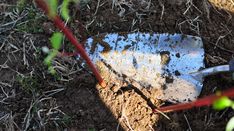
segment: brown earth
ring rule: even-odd
[[[59,87],[66,88],[44,104],[38,105],[38,109],[42,107],[47,110],[57,107],[71,118],[70,122],[64,124],[56,129],[66,128],[73,130],[99,130],[103,131],[116,130],[137,130],[141,131],[148,130],[212,130],[224,130],[227,122],[234,114],[230,108],[223,111],[216,111],[209,107],[196,108],[189,110],[171,113],[168,113],[170,120],[166,119],[165,116],[153,113],[152,108],[159,106],[162,102],[154,97],[159,93],[155,90],[139,89],[122,80],[117,79],[114,74],[106,74],[106,68],[102,73],[109,85],[105,88],[100,88],[97,84],[93,76],[85,69],[72,57],[58,58],[57,61],[63,64],[61,71],[63,81],[56,80],[46,72],[46,68],[42,63],[44,55],[35,51],[31,46],[27,47],[28,51],[27,53],[28,67],[23,59],[24,53],[16,50],[25,48],[20,41],[16,48],[6,48],[6,46],[1,50],[0,63],[2,65],[6,64],[9,68],[1,66],[0,77],[1,82],[8,83],[13,83],[11,94],[16,95],[7,101],[8,104],[1,103],[0,116],[6,112],[11,112],[16,123],[19,127],[17,129],[24,127],[23,118],[30,107],[32,95],[21,89],[22,84],[16,81],[16,74],[30,75],[33,70],[33,77],[38,79],[38,87],[39,92],[44,92]],[[79,38],[83,36],[89,37],[100,33],[121,32],[132,32],[139,31],[143,32],[176,33],[181,33],[200,36],[203,40],[206,54],[205,59],[206,66],[209,67],[228,63],[229,60],[233,58],[234,50],[234,17],[232,2],[227,0],[225,5],[218,1],[210,1],[210,3],[205,0],[199,1],[194,1],[190,3],[184,0],[153,0],[150,2],[146,0],[140,1],[136,0],[130,1],[117,1],[113,7],[110,1],[101,0],[98,7],[98,1],[94,0],[85,6],[73,7],[73,11],[72,15],[74,19],[70,25]],[[234,83],[231,79],[230,74],[219,74],[206,78],[201,97],[213,93],[218,90],[223,90],[232,87]],[[39,33],[32,33],[30,37],[33,37],[34,45],[39,48],[48,44],[48,37],[51,32],[50,28],[54,30],[50,22],[46,21],[42,24],[45,32]],[[17,33],[17,30],[3,31],[1,29],[0,38],[7,36],[12,33],[13,38],[8,39],[14,46],[17,41],[25,40],[24,33]],[[79,20],[86,28],[84,34],[78,31],[80,24],[75,20]],[[37,123],[38,118],[33,118],[31,123]],[[37,60],[32,54],[40,54]],[[54,127],[52,122],[45,127]],[[3,129],[8,128],[1,123]],[[71,47],[65,47],[67,50]],[[11,61],[6,61],[10,58]],[[72,75],[69,74],[75,71]]]
[[[205,60],[207,67],[216,65],[225,64],[232,58],[231,54],[233,54],[233,34],[231,31],[234,26],[234,21],[232,12],[229,12],[230,2],[226,11],[215,7],[217,2],[211,1],[213,5],[205,2],[198,2],[194,1],[191,8],[185,13],[186,9],[188,9],[189,3],[184,3],[161,1],[152,1],[150,8],[146,11],[146,5],[142,4],[137,4],[137,1],[133,1],[133,6],[123,4],[122,7],[126,10],[125,14],[117,15],[121,12],[114,7],[114,12],[110,7],[110,3],[104,3],[103,6],[98,9],[98,12],[95,16],[95,20],[89,27],[92,32],[89,32],[92,36],[99,33],[114,32],[130,32],[134,31],[149,32],[157,32],[182,33],[201,36],[203,40],[206,53],[206,60]],[[102,89],[97,86],[96,87],[102,100],[118,121],[124,130],[184,130],[188,129],[197,130],[223,130],[228,119],[232,116],[233,112],[228,110],[224,112],[219,112],[215,111],[210,107],[194,109],[177,113],[170,113],[168,114],[171,120],[167,120],[164,116],[160,116],[151,112],[152,105],[157,106],[161,103],[152,96],[157,95],[157,91],[142,89],[143,95],[135,89],[122,81],[117,80],[114,76],[109,77],[110,74],[103,74],[109,83],[108,88]],[[230,79],[230,74],[220,75],[212,76],[206,79],[201,97],[212,93],[216,90],[224,89],[233,85],[233,83]],[[86,21],[87,18],[92,18],[92,11],[87,12],[84,10],[81,14],[81,21]],[[160,5],[164,5],[164,12]],[[221,6],[217,6],[225,9],[225,5]],[[95,6],[95,2],[89,6],[94,6]],[[133,20],[137,21],[133,26]],[[144,15],[137,16],[142,13]]]

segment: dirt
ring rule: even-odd
[[[161,53],[160,51],[161,61],[161,65],[165,65],[169,63],[170,59],[170,52],[168,52],[162,51]]]
[[[109,32],[129,32],[138,30],[142,32],[157,32],[182,33],[201,36],[203,40],[207,56],[205,60],[207,67],[226,63],[231,59],[230,54],[233,54],[231,46],[233,42],[233,33],[228,31],[233,29],[234,26],[231,12],[226,13],[226,10],[221,10],[208,5],[208,6],[201,2],[196,2],[192,3],[199,9],[191,8],[184,16],[183,13],[187,8],[185,2],[175,4],[164,1],[161,1],[165,7],[162,17],[162,8],[158,2],[152,0],[152,5],[149,10],[144,12],[141,5],[134,7],[130,6],[130,7],[123,5],[123,8],[129,11],[123,14],[124,18],[116,14],[120,13],[115,7],[113,11],[110,7],[110,3],[104,3],[103,6],[98,9],[98,12],[95,16],[95,21],[88,27],[92,32],[90,35]],[[177,113],[170,113],[168,114],[171,120],[167,120],[164,116],[153,114],[151,108],[159,105],[162,103],[153,97],[161,93],[156,90],[155,91],[143,89],[139,91],[127,83],[121,81],[114,76],[109,76],[110,72],[102,68],[102,72],[109,72],[103,75],[109,83],[107,88],[103,89],[96,85],[99,95],[101,99],[112,113],[114,117],[120,124],[124,130],[173,130],[185,130],[190,128],[193,130],[222,130],[224,129],[227,118],[232,116],[224,113],[226,115],[220,115],[224,112],[219,112],[217,113],[210,107],[189,110]],[[216,87],[223,87],[222,90],[234,84],[229,79],[231,77],[220,77],[219,75],[206,79],[204,85],[204,89],[201,96],[207,95],[213,93]],[[84,11],[82,16],[81,21],[89,16],[92,16],[92,13]],[[136,12],[140,12],[146,15],[142,15],[136,18],[137,13],[131,12],[131,8],[134,8]],[[223,119],[222,124],[218,123],[218,119]],[[199,31],[195,26],[199,24]],[[137,22],[133,25],[134,18]],[[95,6],[95,2],[89,6]],[[219,37],[225,35],[224,39]],[[220,79],[220,81],[216,81],[216,79]],[[199,16],[197,20],[195,18]],[[195,113],[196,115],[191,115]]]
[[[158,118],[158,115],[152,112],[152,108],[153,110],[160,102],[156,98],[161,92],[157,89],[140,89],[134,86],[134,83],[129,82],[118,76],[113,72],[111,72],[109,68],[105,66],[105,64],[101,62],[97,64],[101,71],[101,75],[106,79],[104,80],[108,82],[108,86],[104,89],[98,86],[96,87],[99,91],[99,95],[102,100],[110,110],[113,113],[114,117],[118,120],[120,124],[125,130],[129,129],[140,130],[150,130],[153,128],[154,124]]]
[[[233,13],[234,11],[234,3],[232,1],[226,0],[210,0],[209,2],[215,6],[220,8],[223,9],[224,9]]]
[[[0,30],[0,39],[7,38],[9,43],[16,46],[19,50],[19,54],[14,47],[4,46],[1,51],[0,58],[1,69],[0,74],[1,86],[13,96],[6,101],[8,104],[1,103],[0,116],[1,117],[10,112],[12,116],[10,120],[16,123],[15,129],[24,129],[25,125],[23,122],[26,115],[31,104],[38,95],[28,92],[21,88],[22,84],[16,79],[18,75],[32,76],[37,79],[38,89],[38,94],[42,95],[38,99],[45,96],[44,92],[54,89],[61,88],[65,89],[51,97],[48,102],[38,104],[37,108],[47,111],[58,108],[63,112],[55,117],[59,119],[61,114],[67,114],[70,119],[63,122],[62,126],[56,126],[54,121],[46,125],[45,128],[53,127],[58,129],[79,130],[98,130],[102,131],[117,130],[137,130],[141,131],[148,130],[217,130],[224,130],[227,122],[234,114],[233,110],[229,109],[221,111],[216,111],[209,107],[195,108],[188,110],[178,112],[168,113],[169,120],[163,115],[153,113],[151,108],[171,104],[155,99],[161,92],[156,89],[136,88],[135,83],[130,83],[123,78],[118,76],[113,72],[110,72],[103,63],[99,63],[99,69],[108,84],[106,88],[101,88],[96,81],[87,68],[83,67],[74,57],[57,58],[56,61],[60,63],[62,68],[57,69],[60,74],[62,79],[58,80],[47,73],[46,68],[43,64],[43,59],[46,55],[41,52],[36,52],[30,44],[30,39],[28,39],[26,56],[28,63],[24,61],[24,46],[21,41],[25,40],[25,34],[22,32],[17,34],[17,30],[4,31]],[[181,33],[199,36],[202,38],[206,54],[205,59],[206,67],[211,67],[216,65],[227,64],[229,60],[233,58],[234,51],[234,8],[231,1],[221,1],[210,0],[210,2],[204,1],[194,1],[190,3],[184,0],[152,0],[150,4],[147,0],[140,1],[136,0],[128,1],[117,1],[112,7],[112,2],[101,0],[98,9],[96,0],[85,6],[72,6],[73,10],[72,15],[74,18],[69,25],[78,37],[85,37],[94,36],[97,34],[115,32],[134,32],[138,31],[145,32],[174,33]],[[206,78],[204,84],[200,97],[213,93],[218,90],[223,90],[232,87],[234,83],[229,72],[226,74],[219,74]],[[45,20],[41,25],[44,30],[44,33],[34,33],[29,35],[37,48],[48,45],[48,36],[54,29],[51,23]],[[37,126],[40,118],[32,115],[31,127],[39,127],[36,129],[44,129]],[[86,28],[82,35],[78,30],[80,25],[77,20]],[[4,129],[13,125],[0,122],[0,126]],[[8,6],[4,5],[0,9],[5,11]],[[46,118],[54,117],[45,113]],[[2,83],[9,83],[13,85],[2,85]],[[101,43],[104,47],[107,43]],[[9,36],[13,33],[13,38]],[[40,57],[34,57],[39,54]],[[30,81],[31,84],[36,81]],[[177,57],[181,57],[178,53]],[[176,74],[180,75],[180,71]]]

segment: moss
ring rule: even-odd
[[[28,93],[32,92],[36,92],[38,90],[39,86],[38,79],[34,77],[29,76],[27,77],[17,76],[17,77],[16,79],[21,88]]]
[[[21,23],[16,25],[16,29],[19,31],[30,33],[42,33],[43,31],[42,26],[41,26],[43,22],[45,19],[46,18],[42,16],[44,15],[39,14],[39,11],[38,11],[31,6],[30,7],[26,6],[25,7],[24,9],[27,13],[27,17],[26,15],[24,19],[23,17],[23,21],[24,21],[26,22],[21,22]]]
[[[24,9],[26,5],[26,0],[18,0],[17,3],[17,7],[20,12],[22,12],[23,8]]]

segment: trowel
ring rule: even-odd
[[[204,58],[204,51],[202,39],[200,37],[188,35],[178,34],[142,33],[138,32],[136,33],[119,33],[101,34],[88,39],[85,45],[85,49],[94,63],[103,62],[113,71],[119,75],[117,76],[128,78],[128,80],[137,83],[138,88],[154,88],[162,91],[162,95],[157,96],[157,98],[174,103],[183,103],[196,100],[202,90],[204,77],[221,72],[230,71],[229,65],[223,65],[205,69]]]

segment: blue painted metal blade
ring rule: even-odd
[[[159,98],[165,100],[172,102],[185,102],[195,100],[201,91],[202,87],[203,77],[200,81],[194,78],[188,73],[199,71],[199,69],[204,68],[204,53],[203,44],[201,38],[196,36],[177,34],[169,34],[147,33],[136,33],[122,34],[115,33],[111,34],[104,34],[90,38],[87,41],[85,48],[94,63],[102,61],[111,66],[114,71],[121,75],[124,75],[133,80],[139,83],[143,87],[149,87],[161,89],[164,94]]]

